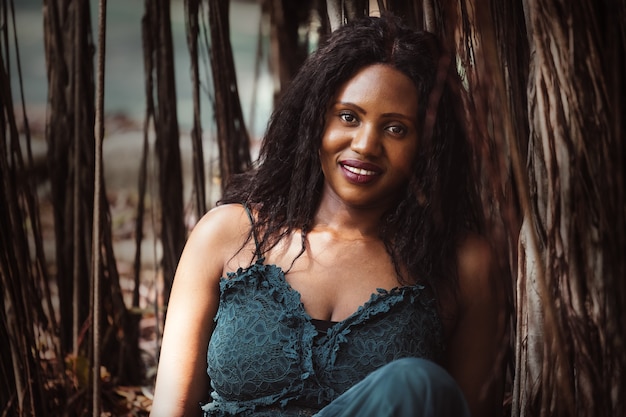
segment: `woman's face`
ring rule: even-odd
[[[325,177],[324,196],[335,197],[348,206],[365,208],[372,207],[386,208],[395,203],[399,194],[410,176],[418,145],[417,121],[418,101],[417,89],[408,77],[394,68],[380,64],[376,64],[362,68],[339,89],[327,111],[325,129],[320,150],[321,166]]]

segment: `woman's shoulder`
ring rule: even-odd
[[[197,228],[201,233],[210,233],[228,241],[234,239],[239,239],[243,236],[247,236],[250,231],[251,221],[248,213],[246,209],[243,205],[234,203],[230,204],[219,205],[209,210],[194,227],[194,232]]]
[[[458,281],[461,300],[462,305],[466,306],[479,304],[490,305],[498,305],[502,297],[503,283],[498,280],[498,275],[496,272],[496,266],[494,254],[494,249],[485,237],[477,234],[469,234],[463,238],[458,247],[457,252]]]
[[[459,243],[457,250],[457,260],[459,279],[486,279],[490,272],[493,262],[492,248],[486,238],[481,235],[475,233],[471,233],[464,236]]]
[[[233,203],[218,205],[212,208],[202,217],[198,223],[198,226],[206,227],[205,224],[216,226],[222,225],[226,228],[229,228],[244,221],[249,227],[250,223],[249,218],[245,207],[241,204]]]
[[[244,207],[239,204],[223,204],[215,207],[208,211],[198,222],[194,227],[188,241],[193,243],[211,247],[212,253],[221,252],[225,257],[231,257],[235,254],[244,246],[250,235],[251,225],[250,219]]]

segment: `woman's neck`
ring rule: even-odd
[[[379,239],[380,221],[384,212],[384,208],[359,208],[351,207],[331,199],[322,199],[314,219],[313,230],[327,232],[333,234],[337,239],[346,240],[362,240]]]

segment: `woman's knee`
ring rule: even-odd
[[[392,380],[396,380],[400,383],[410,386],[416,385],[421,386],[425,384],[429,386],[456,387],[456,383],[454,380],[444,368],[433,362],[425,359],[409,357],[395,360],[382,367],[375,371],[373,375],[378,374],[374,377],[387,381]]]
[[[394,361],[375,371],[376,387],[384,392],[379,392],[392,403],[396,403],[399,408],[414,410],[420,409],[422,411],[414,415],[466,415],[467,405],[461,390],[456,382],[444,368],[431,361],[419,358],[402,358]]]
[[[461,392],[453,378],[440,366],[430,361],[416,358],[405,358],[396,360],[380,368],[369,375],[322,410],[318,415],[324,417],[383,417],[387,416],[418,417],[458,417],[469,416],[466,403]]]

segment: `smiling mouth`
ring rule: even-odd
[[[345,177],[350,183],[365,185],[377,180],[383,172],[378,166],[360,161],[349,160],[340,162],[340,165],[343,171]]]
[[[377,175],[377,172],[360,168],[353,167],[348,165],[343,165],[342,163],[342,167],[348,171],[353,173],[357,175],[368,176],[372,176]]]

